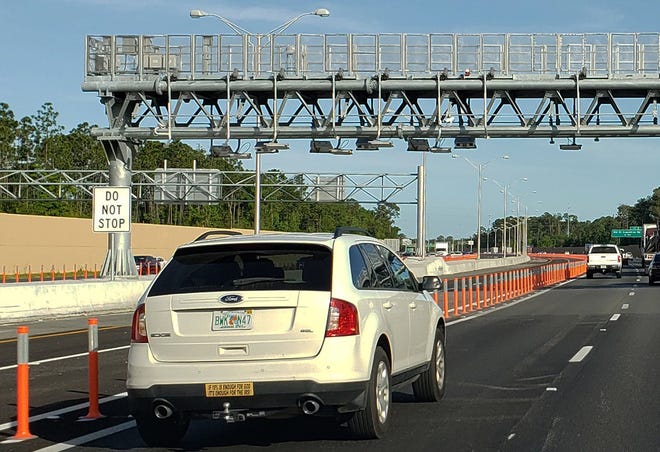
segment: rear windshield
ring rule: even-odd
[[[310,290],[329,291],[331,278],[331,249],[316,245],[278,244],[260,244],[222,245],[186,248],[178,250],[156,279],[150,290],[149,296],[198,292],[227,291],[277,290]]]
[[[594,253],[603,254],[612,253],[616,254],[617,253],[617,249],[613,247],[603,246],[594,246],[593,248],[592,246],[590,253]]]

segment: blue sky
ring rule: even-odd
[[[339,33],[428,32],[482,33],[505,32],[531,33],[576,32],[657,32],[660,3],[649,2],[636,6],[626,2],[606,0],[595,2],[556,0],[552,2],[485,1],[457,2],[420,1],[405,3],[386,0],[346,2],[290,0],[286,2],[186,0],[8,0],[0,8],[0,102],[7,102],[18,118],[35,114],[43,103],[52,102],[62,125],[68,130],[83,122],[107,126],[107,121],[96,94],[82,92],[84,40],[86,34],[204,34],[231,33],[219,22],[211,18],[193,20],[188,17],[189,9],[201,9],[220,14],[254,33],[265,32],[301,13],[322,7],[332,11],[329,18],[306,17],[290,28],[289,32]],[[659,186],[660,151],[658,139],[613,139],[583,140],[582,152],[562,152],[542,139],[502,139],[478,140],[478,150],[461,152],[475,163],[488,163],[484,176],[512,186],[511,191],[521,197],[530,214],[569,212],[584,221],[615,214],[618,204],[633,204]],[[440,154],[427,156],[427,235],[467,236],[476,230],[477,171],[462,159]],[[262,168],[277,168],[287,172],[414,173],[422,161],[421,153],[407,153],[402,140],[395,148],[345,157],[308,154],[306,145],[292,144],[292,150],[262,159]],[[486,180],[483,191],[482,224],[503,215],[503,196],[495,185]],[[413,206],[403,206],[398,224],[409,237],[416,234],[416,212]],[[253,161],[247,161],[246,168],[253,168]]]

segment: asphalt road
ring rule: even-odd
[[[395,393],[392,428],[385,439],[373,441],[355,441],[345,427],[316,419],[262,420],[230,425],[211,421],[194,421],[180,448],[184,450],[222,450],[341,451],[438,451],[649,451],[660,450],[660,362],[657,358],[660,339],[660,287],[649,287],[641,270],[626,268],[622,279],[597,274],[592,280],[580,279],[465,317],[450,320],[448,330],[448,388],[444,400],[436,404],[414,403],[409,388]],[[82,422],[79,418],[87,414],[87,326],[85,318],[31,324],[30,361],[42,361],[30,366],[30,415],[40,417],[30,423],[30,430],[37,438],[18,443],[0,444],[0,449],[16,451],[45,450],[138,450],[145,447],[127,414],[124,384],[130,314],[99,317],[101,398],[115,397],[101,404],[102,419]],[[15,327],[0,327],[0,442],[11,437],[15,432],[16,398],[16,354]],[[45,360],[78,353],[83,355],[49,361]],[[78,410],[67,408],[79,404]]]

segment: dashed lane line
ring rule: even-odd
[[[588,355],[593,348],[593,346],[584,346],[568,361],[574,363],[580,362]]]

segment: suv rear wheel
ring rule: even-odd
[[[368,389],[365,409],[355,413],[348,422],[348,427],[356,436],[366,439],[381,438],[387,429],[389,423],[391,403],[391,385],[390,362],[385,352],[381,347],[377,347],[375,352]]]
[[[135,414],[137,429],[144,442],[151,447],[163,447],[174,446],[179,443],[186,433],[190,422],[188,417],[179,412],[174,412],[171,416],[165,419],[160,419],[150,413],[145,413]]]
[[[445,389],[445,358],[444,335],[440,329],[436,329],[434,341],[434,345],[429,368],[424,372],[420,376],[412,385],[416,399],[421,402],[435,402],[441,400],[444,395]]]

